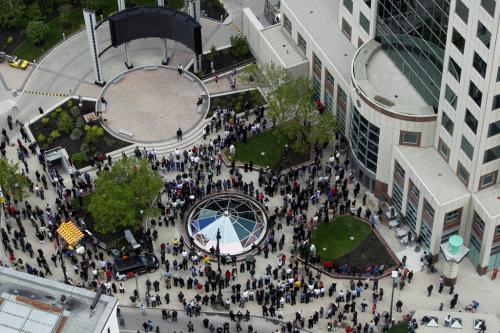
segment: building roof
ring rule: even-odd
[[[435,311],[418,310],[414,313],[413,317],[417,322],[419,326],[417,330],[418,333],[439,333],[443,332],[466,333],[478,333],[478,325],[480,325],[480,321],[484,321],[486,326],[486,332],[499,332],[500,326],[498,318],[493,313],[482,313]],[[448,316],[450,314],[450,327],[444,327],[445,320]],[[427,324],[422,322],[423,317],[427,317],[429,320]]]
[[[96,293],[87,290],[51,280],[42,278],[5,267],[0,267],[0,332],[28,332],[41,333],[64,332],[102,332],[117,305],[117,299],[106,295],[102,295],[96,305],[94,313],[92,315],[90,307],[95,297]],[[62,294],[66,296],[64,304],[60,302]]]
[[[480,206],[482,206],[486,213],[493,219],[500,217],[500,184],[496,184],[496,185],[480,191],[473,194],[473,197],[477,202]]]
[[[279,25],[275,25],[270,27],[269,27],[262,30],[262,34],[269,44],[273,46],[273,49],[276,53],[283,63],[285,68],[288,68],[304,62],[309,60],[299,51],[297,46],[293,43],[288,35],[283,32],[283,28]]]
[[[316,43],[318,48],[323,52],[330,66],[336,69],[342,76],[344,81],[348,83],[350,80],[350,71],[351,65],[356,49],[347,39],[340,29],[338,24],[339,8],[339,0],[316,0],[312,1],[298,0],[282,0],[281,7],[286,6],[295,17],[297,21]]]
[[[394,149],[400,152],[402,156],[423,185],[436,201],[439,205],[443,205],[447,203],[461,198],[470,194],[465,186],[450,167],[433,147],[423,147],[395,146]]]
[[[356,54],[353,64],[353,73],[356,85],[361,89],[362,93],[372,101],[385,109],[396,113],[407,114],[415,116],[423,116],[434,115],[434,111],[431,105],[428,104],[391,59],[382,48],[380,43],[372,39],[364,44],[363,44]]]

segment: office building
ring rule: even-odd
[[[360,182],[378,197],[393,206],[401,219],[421,240],[422,247],[438,258],[441,244],[454,234],[461,234],[470,250],[468,257],[481,275],[500,264],[500,187],[498,174],[500,167],[500,10],[494,0],[281,0],[281,23],[265,28],[248,8],[243,11],[243,30],[258,61],[262,63],[275,63],[289,69],[295,74],[310,77],[317,97],[338,118],[339,130],[346,137],[350,159]]]

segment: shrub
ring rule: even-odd
[[[65,112],[61,112],[58,119],[58,130],[67,134],[70,134],[73,129],[73,119]]]
[[[43,133],[39,133],[37,137],[38,138],[36,138],[39,143],[42,143],[46,141],[46,137]]]
[[[14,38],[12,36],[8,36],[7,39],[7,45],[9,45],[13,43],[14,42]]]
[[[58,113],[55,111],[54,111],[50,113],[50,117],[54,119],[58,117]]]
[[[74,128],[70,135],[69,136],[70,140],[74,141],[78,141],[82,136],[83,135],[83,131],[82,130],[78,128]]]
[[[81,165],[85,163],[88,159],[87,154],[83,152],[80,152],[76,153],[71,156],[72,160],[75,165]]]
[[[210,49],[210,53],[207,56],[208,59],[212,61],[214,61],[216,59],[218,52],[215,46],[213,44]]]
[[[47,126],[49,124],[50,120],[48,117],[43,117],[42,120],[42,124],[43,126]]]
[[[246,55],[249,51],[249,49],[247,41],[245,37],[240,35],[236,35],[231,37],[230,38],[231,45],[236,56],[241,56],[239,57]]]
[[[58,10],[59,14],[59,18],[61,23],[62,23],[63,27],[67,29],[68,28],[71,26],[70,23],[70,17],[71,5],[67,4],[62,4],[64,5],[59,6]]]
[[[84,141],[84,142],[89,144],[90,145],[95,145],[104,134],[104,129],[101,127],[95,125],[93,126],[86,125],[85,127],[86,135]]]
[[[43,41],[49,29],[47,25],[42,21],[30,21],[27,26],[26,31],[26,35],[29,40],[36,45],[40,45]]]
[[[54,140],[53,138],[49,136],[47,139],[47,143],[49,144],[52,144]]]
[[[52,141],[55,139],[60,137],[61,135],[59,131],[58,130],[54,130],[50,133],[49,138],[50,139],[52,139]]]
[[[80,110],[78,106],[74,106],[70,108],[70,112],[73,117],[78,117],[80,114]]]
[[[90,144],[83,142],[80,147],[80,152],[82,152],[88,155],[94,151],[95,150],[93,146],[89,145]]]
[[[68,108],[71,108],[73,105],[73,101],[74,100],[70,99],[66,102],[68,103],[66,104]]]
[[[62,113],[63,111],[62,107],[58,107],[57,109],[56,107],[55,113],[58,114]]]
[[[76,126],[74,127],[81,129],[83,129],[86,125],[85,120],[82,118],[78,118],[76,122]]]

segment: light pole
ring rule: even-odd
[[[220,230],[218,227],[217,231],[216,240],[217,238],[216,249],[217,262],[218,266],[217,271],[218,294],[218,298],[219,304],[223,303],[221,287],[221,276],[220,257],[220,246],[219,242],[221,238]]]
[[[391,299],[390,310],[389,323],[389,327],[390,331],[392,331],[393,311],[393,304],[394,294],[394,290],[397,284],[398,280],[398,271],[393,271],[391,272],[392,286]]]

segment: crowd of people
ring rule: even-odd
[[[211,332],[217,332],[242,331],[244,325],[248,333],[255,332],[250,319],[254,315],[279,319],[282,323],[281,332],[299,332],[303,327],[312,330],[320,323],[329,331],[364,332],[388,332],[390,324],[389,313],[376,307],[385,294],[376,277],[384,272],[385,266],[377,262],[369,267],[350,267],[341,262],[327,271],[351,276],[347,289],[340,288],[336,282],[324,283],[325,273],[310,266],[321,261],[311,241],[312,230],[317,224],[330,222],[337,215],[352,213],[372,221],[383,213],[380,209],[374,213],[364,207],[366,199],[350,168],[350,161],[342,154],[343,138],[339,137],[328,147],[315,147],[312,163],[288,170],[257,167],[250,163],[238,166],[233,162],[226,165],[221,150],[269,127],[263,108],[255,109],[255,115],[246,114],[238,118],[233,110],[217,108],[213,118],[204,129],[205,141],[185,151],[177,149],[166,156],[159,156],[155,150],[137,147],[134,151],[135,157],[148,160],[152,168],[164,176],[165,184],[161,198],[157,203],[162,215],[152,218],[142,232],[140,242],[143,249],[160,254],[161,272],[155,280],[150,274],[145,282],[145,295],[140,295],[138,290],[114,279],[112,256],[98,246],[99,242],[87,243],[86,251],[79,255],[72,251],[46,253],[45,242],[53,241],[60,222],[75,218],[74,198],[82,205],[82,197],[93,189],[93,183],[98,174],[112,167],[112,158],[104,156],[99,157],[97,175],[75,173],[67,183],[54,169],[45,176],[49,168],[42,151],[26,136],[24,127],[21,123],[2,130],[2,156],[6,156],[9,140],[17,136],[16,148],[22,171],[29,179],[31,196],[22,203],[8,197],[4,209],[6,225],[1,229],[2,243],[9,256],[9,262],[1,263],[46,278],[59,265],[65,264],[70,281],[80,287],[95,290],[102,288],[110,295],[126,294],[133,303],[140,304],[145,316],[148,308],[161,308],[163,320],[176,320],[177,312],[166,309],[180,305],[187,315],[196,317],[206,310],[216,308],[229,314],[230,322],[217,328],[205,318],[202,327]],[[221,272],[214,265],[214,254],[203,253],[193,246],[193,240],[178,236],[173,240],[161,239],[162,228],[168,228],[168,234],[175,234],[192,204],[205,196],[224,191],[237,191],[252,197],[263,205],[268,212],[269,232],[263,242],[254,248],[255,260],[239,261],[235,257],[223,256]],[[399,269],[400,281],[411,281],[413,273],[402,263]],[[161,331],[161,324],[154,325],[146,320],[143,326],[145,331]],[[27,163],[29,159],[38,164],[36,171],[30,170]],[[311,258],[308,265],[291,254]],[[189,332],[194,331],[194,325],[190,320],[186,325]],[[294,316],[286,315],[283,309],[291,307]],[[397,311],[402,311],[403,301],[397,300]],[[260,308],[262,312],[250,313],[250,309]],[[329,299],[325,308],[319,300]],[[359,320],[360,313],[370,320]],[[302,311],[315,306],[316,311]]]

